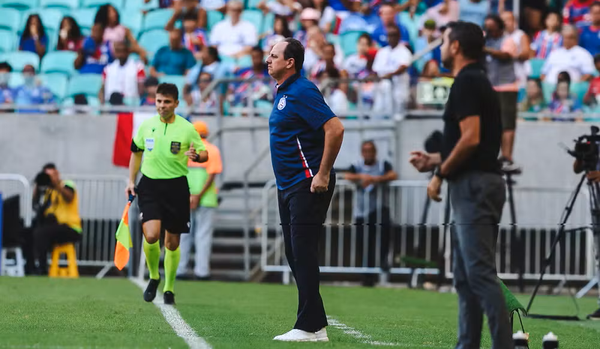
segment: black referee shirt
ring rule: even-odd
[[[441,155],[443,161],[447,158],[461,137],[460,121],[469,116],[480,116],[480,142],[477,148],[465,162],[453,173],[449,174],[450,178],[457,176],[461,173],[469,171],[500,172],[500,165],[498,158],[500,148],[502,131],[499,99],[481,65],[474,63],[464,67],[456,77],[451,88],[443,117],[444,123],[444,137]]]

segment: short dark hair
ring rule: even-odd
[[[178,100],[178,89],[176,85],[175,84],[167,83],[162,83],[158,85],[157,91],[156,93],[161,95],[173,97],[175,101]]]
[[[292,38],[287,38],[283,41],[287,43],[287,45],[284,50],[284,59],[288,59],[293,58],[294,60],[296,74],[301,72],[304,62],[305,50],[301,42],[296,39]]]
[[[481,28],[476,24],[469,22],[457,21],[459,22],[451,22],[447,24],[447,28],[451,30],[449,37],[450,44],[451,42],[458,41],[462,53],[465,57],[470,59],[479,60],[483,58],[483,49],[485,45],[485,39]]]
[[[372,44],[372,39],[371,37],[368,33],[364,33],[359,36],[358,41],[360,41],[362,39],[366,39],[368,42],[370,47]]]
[[[197,14],[192,10],[187,10],[189,11],[185,12],[182,18],[182,21],[190,20],[193,21],[197,21],[198,19]]]
[[[505,26],[504,22],[501,18],[501,17],[496,14],[490,14],[485,17],[485,20],[490,20],[494,21],[500,30],[505,30]]]
[[[48,163],[44,165],[42,169],[43,171],[50,170],[55,170],[56,168],[55,164],[53,163]]]
[[[207,51],[208,49],[208,55],[215,59],[216,61],[220,61],[220,57],[218,51],[218,49],[214,46],[208,46]]]
[[[0,62],[0,70],[7,70],[8,72],[12,72],[12,66],[7,62]]]
[[[362,142],[361,147],[361,148],[365,146],[366,145],[370,145],[376,150],[377,148],[374,141],[372,140],[366,140]]]
[[[590,10],[592,7],[599,6],[600,6],[600,1],[594,1],[590,6]]]
[[[259,45],[255,45],[257,46],[252,47],[252,50],[250,51],[255,52],[260,52],[262,55],[263,51],[263,50],[261,46]]]

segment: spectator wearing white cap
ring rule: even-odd
[[[308,41],[308,33],[311,27],[318,27],[320,18],[320,12],[312,8],[305,8],[301,13],[300,17],[300,21],[302,28],[295,33],[294,38],[300,41],[304,47],[307,47]]]
[[[238,58],[250,53],[252,49],[258,42],[257,28],[251,23],[240,18],[243,10],[243,4],[236,0],[227,3],[227,17],[215,25],[211,32],[210,41],[212,46],[217,46],[219,54]]]

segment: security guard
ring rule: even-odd
[[[298,40],[288,38],[274,46],[267,60],[268,72],[277,82],[277,92],[272,112],[269,121],[272,163],[277,183],[280,218],[284,236],[286,257],[296,281],[299,294],[299,303],[296,324],[292,330],[273,339],[281,341],[328,341],[326,330],[327,320],[319,289],[318,243],[335,185],[335,175],[332,168],[342,143],[344,129],[340,121],[325,103],[322,95],[315,85],[300,75],[304,59],[304,48]]]
[[[164,304],[175,304],[173,286],[180,257],[179,245],[181,233],[189,233],[190,223],[190,194],[186,176],[188,172],[188,158],[196,162],[206,162],[208,155],[200,137],[191,123],[174,113],[178,105],[178,88],[173,84],[162,83],[157,87],[156,106],[159,115],[144,121],[140,126],[131,146],[132,153],[129,166],[129,183],[126,189],[126,195],[136,195],[135,180],[141,164],[142,177],[137,187],[138,201],[143,231],[145,238],[143,245],[150,277],[150,281],[144,293],[144,300],[150,302],[154,300],[160,280],[159,270],[160,250],[159,240],[162,226],[165,230],[165,271]],[[142,164],[142,154],[146,155]]]

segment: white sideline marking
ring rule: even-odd
[[[344,333],[358,340],[362,343],[377,346],[384,346],[407,347],[417,347],[440,348],[447,348],[442,346],[423,344],[410,344],[400,343],[384,342],[376,341],[369,335],[367,335],[347,325],[340,322],[336,319],[330,316],[327,316],[329,326],[331,326],[342,331]]]
[[[201,337],[197,335],[195,331],[185,322],[176,308],[170,305],[166,305],[160,296],[163,292],[157,292],[157,296],[153,302],[160,310],[163,316],[178,336],[182,338],[188,345],[190,349],[212,349],[210,345]],[[130,278],[130,280],[144,291],[147,285],[145,284],[144,280],[137,278]]]

